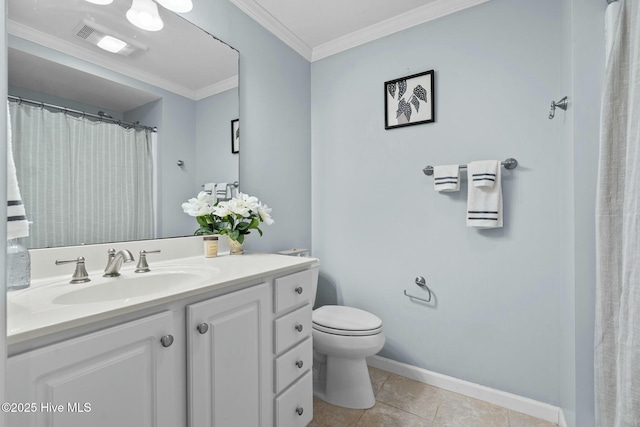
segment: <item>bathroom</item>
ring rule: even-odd
[[[321,262],[316,305],[339,304],[363,309],[381,317],[386,338],[385,347],[371,363],[390,370],[394,362],[469,382],[559,408],[557,425],[587,427],[595,425],[594,381],[595,263],[595,216],[601,98],[605,72],[605,0],[514,0],[458,1],[423,22],[341,49],[301,53],[257,22],[245,6],[255,2],[236,0],[194,1],[194,9],[182,16],[239,51],[239,112],[243,125],[239,174],[240,188],[272,206],[275,221],[259,239],[254,232],[245,244],[249,252],[273,252],[296,247],[306,248]],[[481,230],[465,227],[466,191],[442,195],[433,191],[433,179],[421,172],[426,165],[465,164],[473,160],[517,158],[517,169],[503,170],[504,228]],[[383,82],[429,70],[435,70],[435,122],[390,130],[384,129]],[[164,180],[180,180],[182,170],[173,164],[181,158],[189,168],[198,158],[175,147],[162,160],[171,166]],[[425,305],[402,294],[423,292],[413,281],[423,275],[434,297]],[[557,109],[553,120],[549,120],[549,104],[568,95],[569,109]],[[179,211],[171,225],[191,229],[196,222]],[[182,201],[197,194],[198,188],[179,190]],[[2,95],[7,96],[7,66],[2,68]],[[7,44],[7,26],[2,18],[3,45]]]

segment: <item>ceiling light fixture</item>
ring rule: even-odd
[[[191,0],[156,0],[159,4],[167,9],[177,13],[185,13],[191,11],[193,7],[193,4]]]
[[[157,4],[150,0],[133,0],[131,8],[127,11],[126,16],[127,20],[137,27],[147,31],[158,31],[163,28],[164,24],[158,12]]]
[[[84,0],[87,1],[87,2],[99,5],[108,5],[112,3],[114,1],[112,0]]]
[[[107,35],[98,41],[97,46],[107,51],[112,53],[116,53],[120,52],[123,48],[127,46],[127,43],[117,38]]]

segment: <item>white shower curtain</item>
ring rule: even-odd
[[[601,118],[600,160],[598,180],[596,215],[597,264],[595,350],[596,420],[598,427],[640,427],[640,0],[621,0],[620,11],[607,67],[604,87]]]
[[[28,218],[33,221],[30,237],[25,242],[29,247],[34,248],[110,242],[153,238],[153,197],[152,178],[153,168],[149,131],[126,129],[116,124],[97,122],[12,101],[11,111],[16,167]]]

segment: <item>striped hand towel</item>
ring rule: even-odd
[[[468,190],[467,227],[488,228],[499,228],[503,226],[503,205],[501,183],[501,168],[497,166],[495,176],[492,187],[484,186],[469,185]],[[467,167],[468,174],[471,178],[475,174],[482,174],[486,169],[481,168],[482,162],[472,162]],[[500,161],[493,161],[498,165],[500,165]]]
[[[7,105],[7,222],[7,240],[29,236],[29,225],[26,217],[25,208],[23,204],[19,188],[12,147],[12,143],[11,122],[8,102]]]
[[[442,165],[438,166],[434,166],[434,189],[439,192],[454,192],[460,190],[460,170],[459,165]]]
[[[216,198],[216,201],[223,201],[228,200],[231,198],[228,185],[225,181],[221,183],[217,183],[215,188],[216,188],[215,194]]]
[[[477,161],[469,163],[468,176],[475,187],[487,187],[491,188],[495,185],[497,173],[500,167],[500,161],[494,160],[485,160],[481,161]]]

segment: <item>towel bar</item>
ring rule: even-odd
[[[512,158],[507,158],[505,161],[501,162],[501,166],[502,165],[507,169],[512,170],[510,169],[514,169],[518,166],[518,162],[516,159]],[[428,176],[434,175],[433,174],[434,170],[433,166],[429,165],[430,166],[426,166],[423,170],[423,173]],[[458,166],[462,169],[466,169],[468,165],[460,165]]]
[[[415,280],[415,284],[422,288],[427,290],[428,292],[428,299],[425,299],[417,296],[411,295],[407,293],[406,288],[404,291],[404,295],[412,299],[416,299],[425,302],[430,302],[432,298],[432,293],[429,288],[426,284],[426,280],[422,276],[418,276]]]

